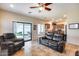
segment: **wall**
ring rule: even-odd
[[[73,4],[69,5],[69,8],[66,8],[67,13],[66,11],[67,17],[68,17],[66,21],[67,23],[67,42],[73,44],[79,45],[79,29],[70,29],[68,28],[69,24],[74,23],[79,23],[79,5],[71,5]]]
[[[29,17],[18,14],[13,13],[1,10],[0,11],[0,35],[4,34],[2,33],[12,32],[13,28],[12,27],[12,22],[14,21],[18,21],[23,22],[32,23],[32,28],[33,26],[33,25],[42,24],[43,24],[43,21],[39,19]],[[33,27],[32,29],[32,37],[33,41],[35,39],[37,39],[37,30],[33,30]]]
[[[73,44],[79,45],[79,29],[69,29],[69,27],[67,27],[67,40],[68,38],[67,42]],[[75,15],[76,14],[72,14],[73,16],[69,18],[68,18],[67,22],[67,26],[69,26],[69,24],[74,23],[79,23],[79,18],[77,14]]]

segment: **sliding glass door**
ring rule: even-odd
[[[21,23],[14,23],[14,32],[18,39],[19,38],[23,38],[23,24]]]
[[[19,22],[13,22],[14,27],[13,25],[14,32],[17,38],[24,38],[25,41],[32,40],[32,24],[31,23]]]
[[[32,31],[31,24],[24,24],[24,37],[25,41],[33,39],[31,38],[32,36]]]

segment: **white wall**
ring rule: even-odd
[[[33,30],[33,25],[42,24],[43,24],[43,21],[39,19],[29,17],[18,14],[13,13],[1,10],[0,11],[0,35],[4,34],[2,33],[12,32],[13,28],[12,27],[12,22],[14,21],[18,21],[23,22],[32,23],[32,37],[33,41],[35,39],[37,39],[37,31],[35,30]]]
[[[66,13],[68,18],[66,22],[67,22],[67,26],[69,26],[69,24],[74,23],[79,23],[79,5],[76,5],[72,4],[68,6],[68,9],[66,6],[66,10],[65,13]],[[74,44],[79,45],[79,29],[69,29],[69,27],[67,27],[67,43],[71,43]]]

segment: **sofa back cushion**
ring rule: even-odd
[[[63,35],[59,34],[54,34],[53,39],[53,40],[58,41],[64,40],[63,39]]]
[[[0,42],[1,42],[5,41],[3,36],[0,36]]]
[[[3,33],[4,39],[11,40],[12,40],[17,37],[13,34],[15,33],[4,33],[4,35]]]
[[[51,32],[47,32],[46,34],[45,32],[45,37],[48,39],[53,39],[53,33]]]

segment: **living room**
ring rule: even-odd
[[[79,4],[77,3],[45,3],[47,4],[41,3],[35,3],[37,4],[33,3],[0,3],[0,43],[1,47],[0,50],[1,48],[0,55],[3,56],[7,55],[16,56],[72,56],[79,55],[79,26],[79,22],[78,18],[79,20],[78,14],[79,16]],[[53,33],[56,31],[57,29],[57,31],[56,35],[61,32],[61,34],[64,36],[59,35],[59,36],[48,35],[48,37],[50,37],[51,38],[47,38],[46,35],[49,34]],[[12,37],[12,39],[16,38],[20,40],[14,40],[16,41],[21,41],[18,43],[22,43],[17,45],[17,43],[18,42],[14,42],[16,43],[15,45],[13,42],[9,42],[12,40],[8,39]],[[63,38],[62,37],[63,40],[58,40],[60,39],[61,39],[62,36]],[[13,51],[14,48],[17,51]],[[56,45],[54,49],[53,46],[55,45]],[[4,43],[4,42],[8,42],[10,43]],[[11,35],[11,37],[9,36],[7,35]],[[5,46],[9,46],[9,48],[7,47]],[[10,44],[11,46],[7,45]],[[14,34],[14,35],[12,34],[13,32]],[[57,40],[59,41],[54,41]],[[52,39],[56,39],[54,40]],[[4,41],[3,43],[2,42],[3,41]],[[43,9],[44,8],[46,9]],[[58,31],[59,29],[59,32]],[[3,39],[5,40],[2,40]],[[53,43],[50,43],[51,42]],[[18,47],[20,48],[17,48]],[[13,53],[10,53],[11,52]]]

